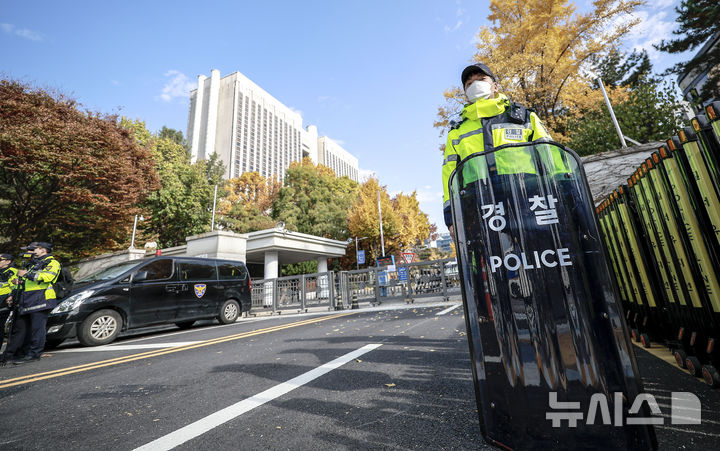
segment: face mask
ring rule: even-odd
[[[477,81],[472,82],[465,92],[470,102],[474,102],[480,99],[488,99],[492,94],[492,85],[488,82],[476,80]]]

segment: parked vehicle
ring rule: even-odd
[[[155,325],[175,323],[180,328],[190,328],[197,320],[217,318],[222,325],[234,322],[242,312],[250,311],[251,305],[250,279],[245,263],[237,261],[182,257],[157,257],[149,260],[127,262],[106,268],[96,273],[75,281],[74,289],[50,314],[47,325],[47,347],[57,346],[65,339],[75,337],[86,347],[107,344],[115,340],[121,331]]]

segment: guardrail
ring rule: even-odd
[[[328,272],[284,277],[272,279],[253,280],[251,298],[252,302],[251,311],[269,310],[273,313],[293,310],[299,312],[307,311],[308,307],[319,307],[326,306],[330,310],[334,310],[336,306],[335,285],[335,275],[333,271]]]
[[[431,297],[441,297],[447,301],[451,295],[460,295],[460,283],[457,266],[454,259],[431,261],[396,265],[393,272],[386,267],[372,267],[360,270],[318,273],[252,281],[252,301],[251,314],[265,310],[274,313],[285,311],[305,312],[311,307],[327,307],[329,311],[349,308],[358,308],[361,301],[373,306],[389,300],[403,300],[411,304],[416,298]]]

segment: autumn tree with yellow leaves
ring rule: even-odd
[[[381,256],[381,249],[380,228],[378,206],[378,192],[382,211],[383,234],[385,249],[385,256],[395,254],[422,241],[428,237],[430,232],[430,226],[427,215],[420,210],[416,192],[409,195],[399,193],[393,199],[389,195],[385,186],[381,186],[377,178],[370,178],[361,185],[357,199],[351,207],[348,218],[348,227],[351,237],[366,237],[362,246],[369,250],[370,257],[369,263]]]
[[[545,123],[555,139],[561,141],[565,139],[567,121],[603,103],[602,93],[592,89],[591,76],[585,72],[592,57],[617,48],[621,38],[638,22],[628,15],[643,1],[639,0],[595,0],[587,13],[577,12],[575,5],[567,0],[490,0],[490,25],[481,27],[477,36],[477,51],[471,61],[486,63],[496,75],[502,91],[512,100],[533,108]],[[446,130],[449,123],[461,110],[466,100],[461,88],[455,87],[445,91],[446,104],[440,108],[435,126]],[[621,87],[610,92],[611,100],[620,100],[626,95]]]
[[[274,226],[276,222],[272,217],[272,206],[282,185],[275,177],[268,180],[257,172],[245,172],[239,177],[227,180],[225,188],[229,194],[219,202],[219,211],[220,223],[225,227],[243,233],[270,228]]]

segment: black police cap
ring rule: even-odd
[[[21,249],[31,251],[37,248],[43,248],[47,250],[48,252],[52,251],[53,246],[51,243],[47,242],[31,242],[28,246],[24,247],[21,247]]]
[[[12,261],[14,259],[13,255],[5,253],[1,253],[3,254],[0,254],[0,260],[8,260]]]
[[[461,77],[461,81],[464,89],[467,79],[472,75],[478,73],[482,73],[491,77],[493,81],[497,81],[496,77],[489,68],[488,66],[482,63],[476,63],[466,67],[462,72]]]

